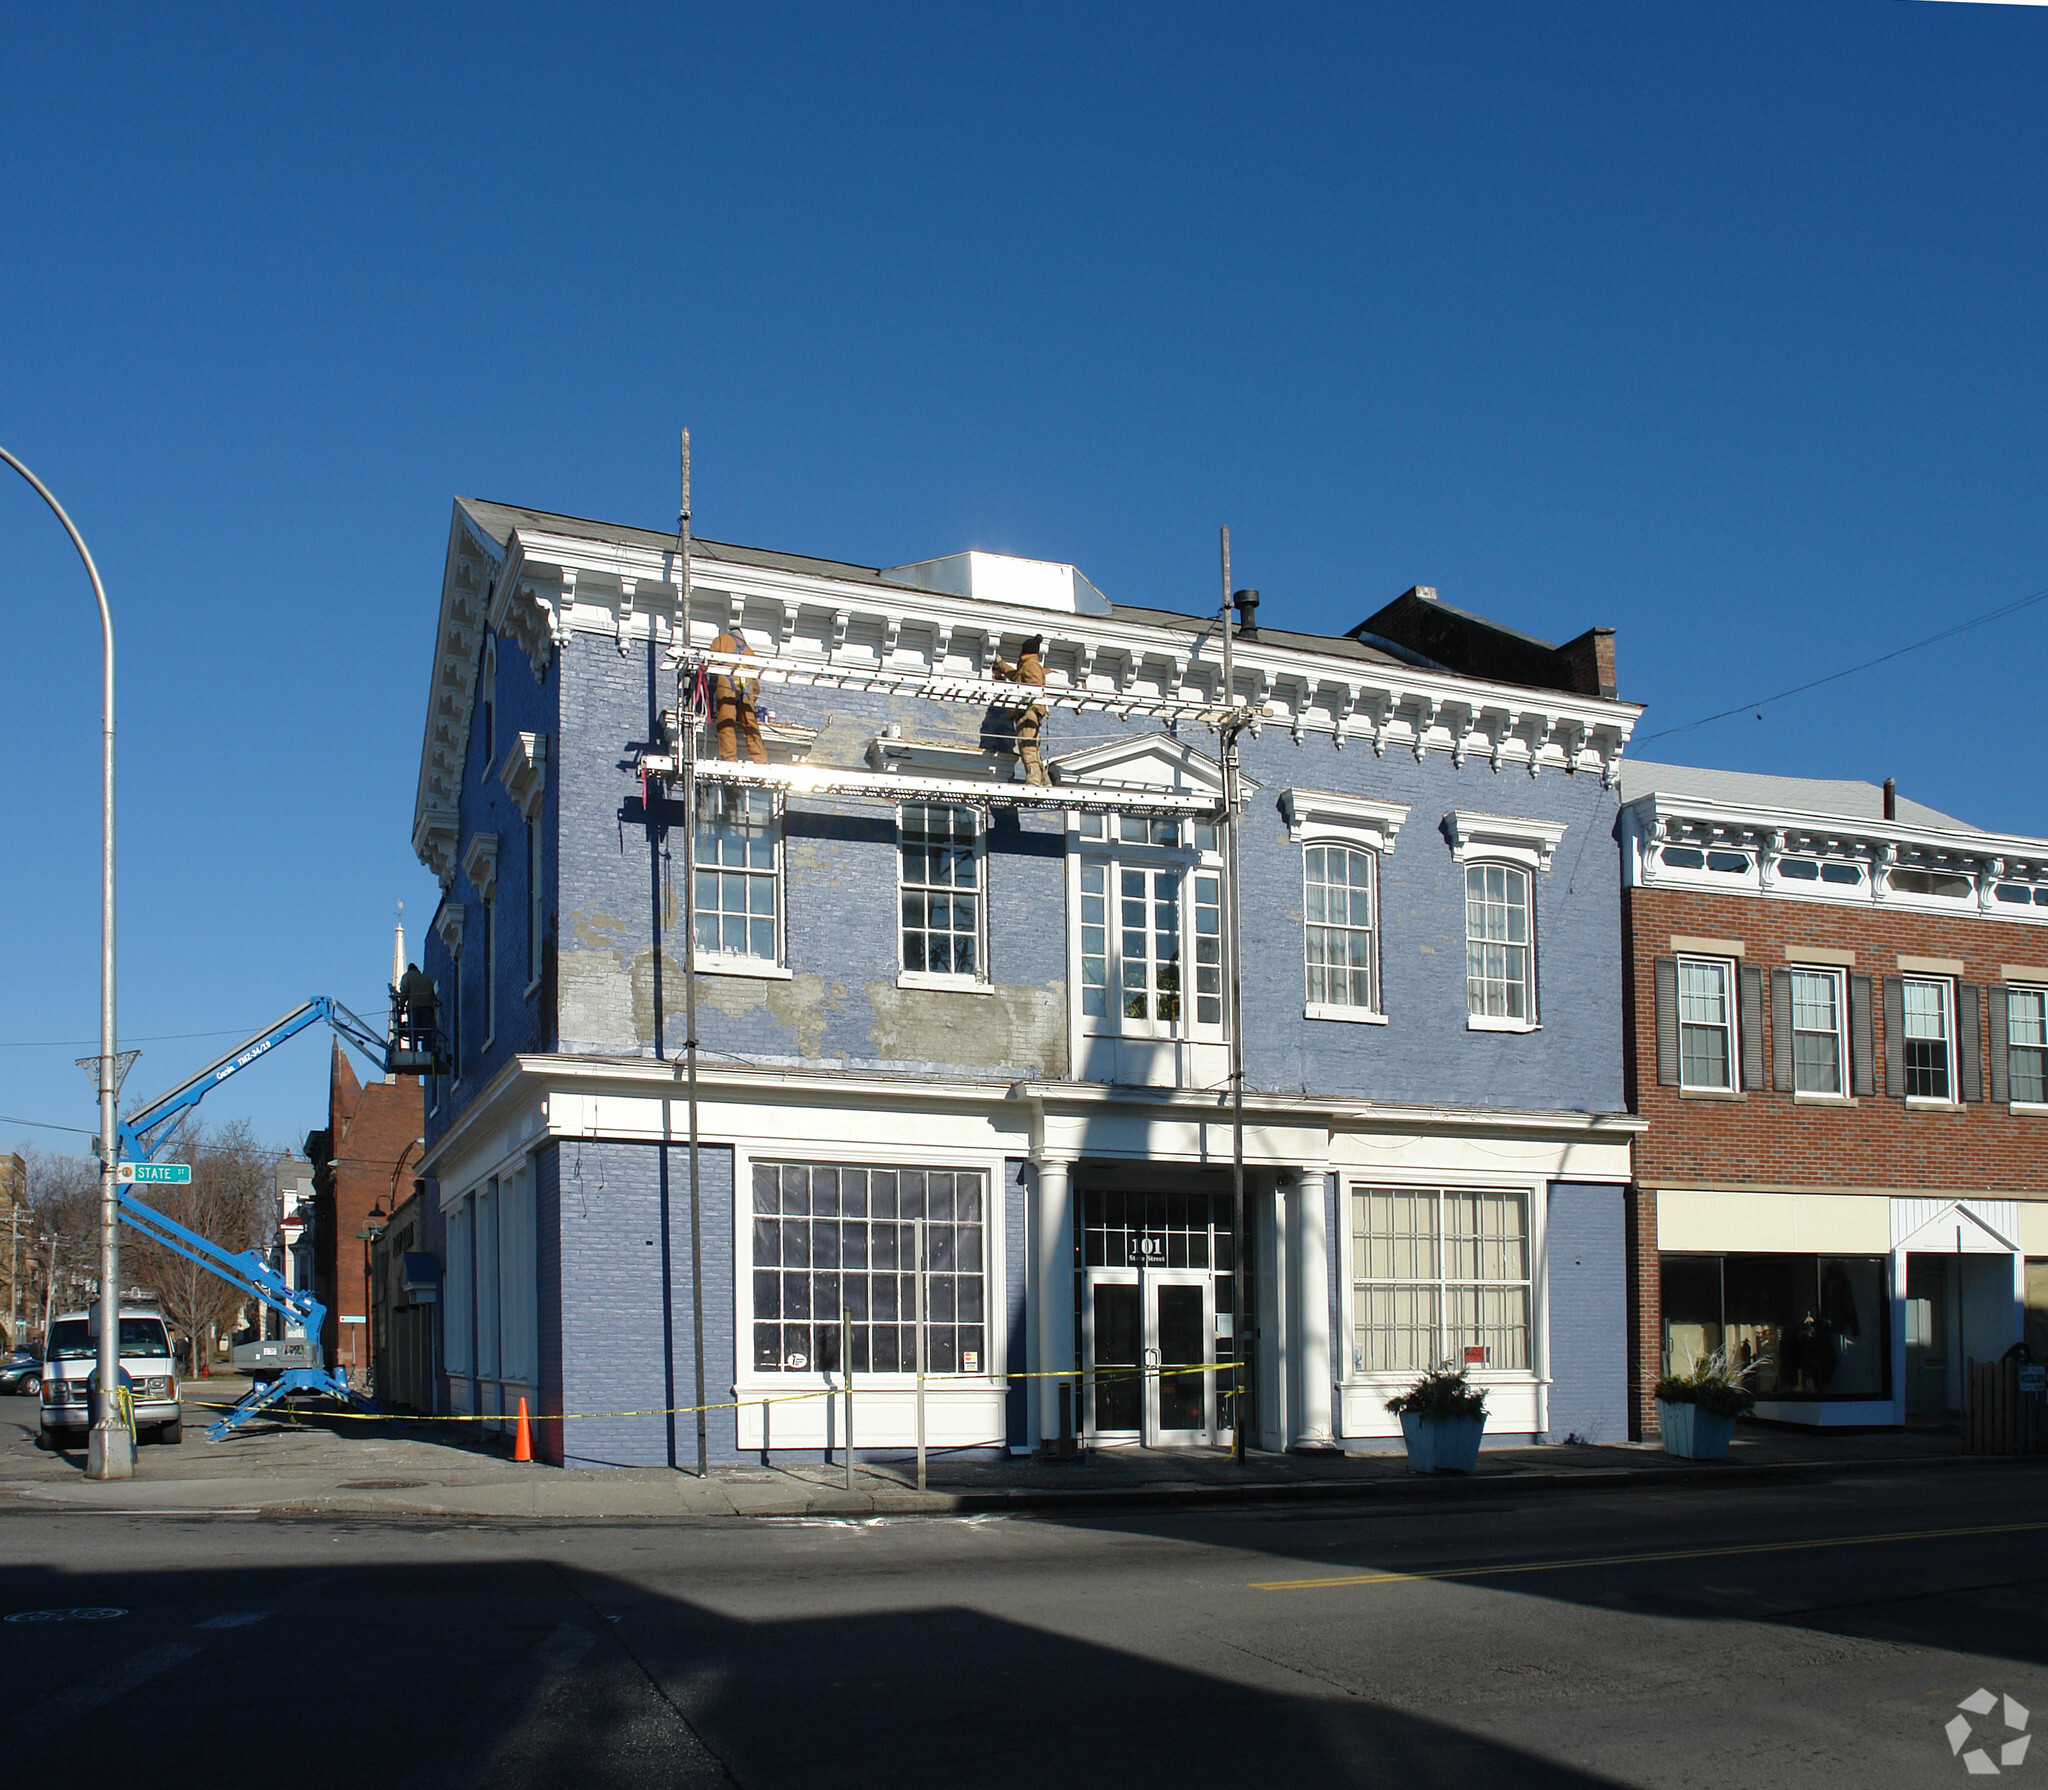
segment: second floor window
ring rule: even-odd
[[[1374,854],[1335,844],[1309,846],[1305,853],[1305,941],[1308,1001],[1311,1006],[1338,1007],[1376,1013],[1379,1008],[1375,943]]]
[[[1906,1097],[1950,1102],[1954,1097],[1955,1079],[1953,1060],[1952,986],[1946,979],[1905,978],[1902,983],[1905,1087]]]
[[[1790,976],[1794,1092],[1839,1095],[1845,1093],[1843,1030],[1844,1005],[1839,972],[1828,970],[1792,969]]]
[[[1734,1091],[1735,1033],[1733,998],[1733,965],[1723,960],[1680,958],[1677,964],[1679,1010],[1680,1086],[1686,1090]]]
[[[2007,996],[2009,1100],[2016,1102],[2038,1104],[2048,1103],[2048,988],[2012,986]]]
[[[907,975],[979,982],[986,979],[982,942],[984,865],[976,813],[970,808],[906,803],[901,812],[900,875],[901,969]]]
[[[1534,1024],[1533,959],[1529,875],[1518,867],[1495,864],[1472,864],[1466,870],[1468,1005],[1472,1019],[1523,1025]]]
[[[1137,1037],[1219,1037],[1223,1026],[1222,877],[1212,828],[1193,830],[1194,848],[1187,849],[1180,821],[1129,815],[1103,817],[1083,816],[1083,854],[1079,865],[1078,962],[1082,1025],[1089,1032]],[[1101,838],[1104,849],[1088,849],[1091,838]]]
[[[767,790],[712,786],[698,790],[696,906],[696,950],[700,957],[737,965],[774,965],[779,963],[781,938],[779,890],[782,827],[774,795]]]

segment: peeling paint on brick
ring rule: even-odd
[[[1067,1074],[1064,982],[1042,988],[998,984],[986,995],[923,989],[902,989],[878,980],[864,989],[876,1017],[869,1033],[880,1057],[897,1061],[950,1063],[979,1068],[1009,1067],[1035,1068],[1042,1077],[1059,1078]]]

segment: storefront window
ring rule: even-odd
[[[1889,1351],[1883,1256],[1731,1254],[1723,1256],[1667,1256],[1662,1259],[1663,1371],[1685,1374],[1702,1358],[1724,1348],[1732,1365],[1752,1368],[1751,1386],[1763,1399],[1889,1398]]]

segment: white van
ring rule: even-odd
[[[83,1446],[93,1418],[88,1383],[97,1366],[98,1344],[93,1332],[94,1314],[80,1311],[62,1315],[52,1323],[46,1343],[42,1390],[40,1445],[46,1448]],[[182,1412],[170,1338],[160,1313],[146,1308],[123,1308],[120,1317],[120,1366],[131,1377],[138,1441],[153,1433],[158,1442],[177,1444],[182,1440]]]

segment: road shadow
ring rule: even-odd
[[[9,1763],[24,1782],[59,1781],[78,1766],[82,1745],[169,1784],[281,1779],[302,1786],[720,1786],[760,1790],[992,1790],[1242,1782],[1487,1790],[1588,1790],[1614,1782],[1365,1698],[1280,1687],[1284,1672],[1249,1657],[1231,1678],[951,1606],[745,1621],[605,1575],[537,1558],[531,1554],[480,1563],[130,1572],[21,1567],[0,1575],[5,1612],[104,1607],[128,1612],[102,1621],[0,1623],[0,1657],[33,1696],[16,1704]]]

